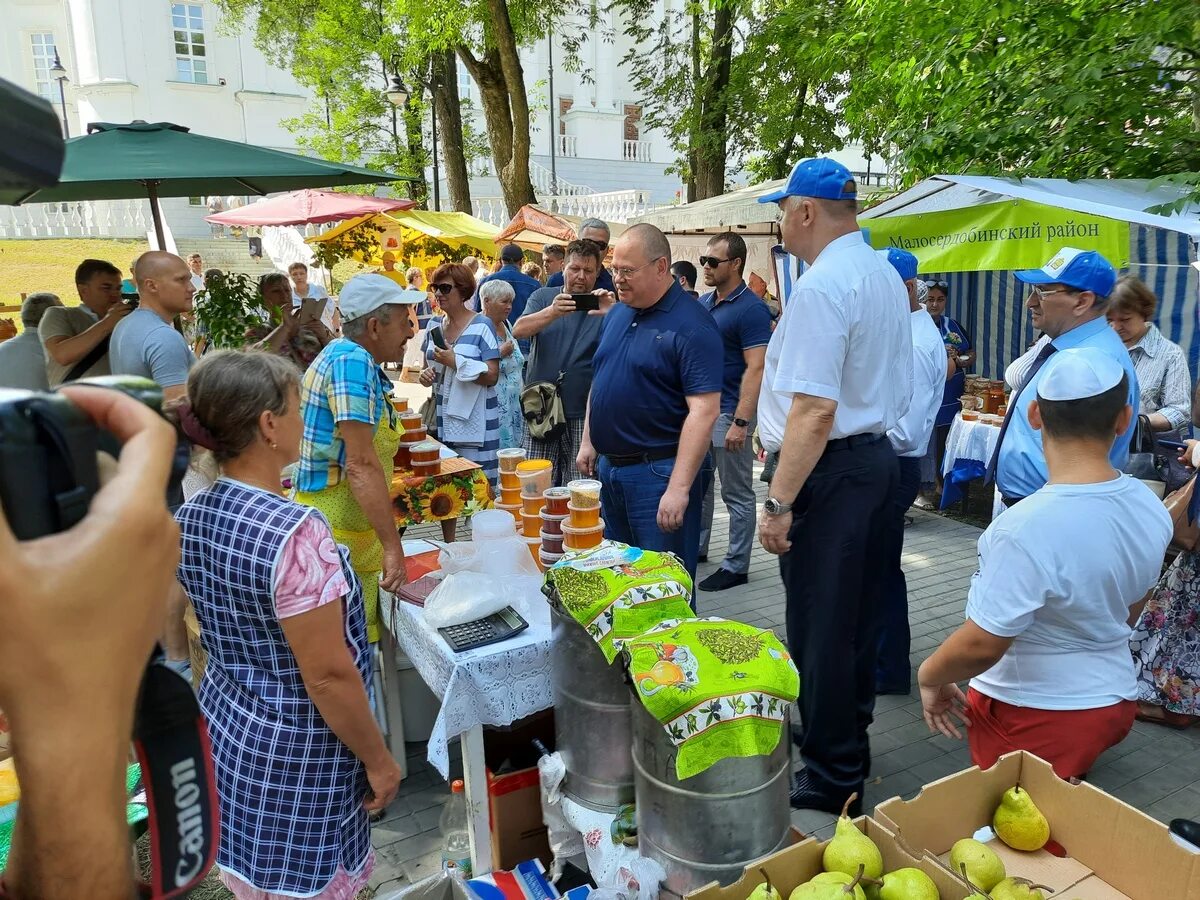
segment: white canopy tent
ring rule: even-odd
[[[1200,298],[1200,272],[1197,260],[1200,237],[1200,205],[1191,203],[1167,214],[1149,209],[1182,200],[1189,193],[1183,187],[1140,179],[1104,180],[1026,179],[963,175],[939,175],[928,179],[862,212],[859,223],[872,232],[872,244],[881,248],[897,237],[883,221],[901,216],[912,222],[924,221],[923,234],[936,236],[938,218],[969,222],[972,210],[984,222],[1002,204],[1025,203],[1060,211],[1065,210],[1128,227],[1128,251],[1112,261],[1124,272],[1131,272],[1145,281],[1160,299],[1155,321],[1165,336],[1185,348],[1194,378],[1200,358],[1200,329],[1197,322],[1197,303]],[[946,253],[916,245],[908,247],[922,260],[922,274],[935,275],[949,282],[949,313],[966,328],[978,351],[978,370],[990,377],[1001,377],[1007,363],[1022,353],[1035,337],[1024,303],[1027,289],[1012,276],[1011,270],[995,267],[984,272],[969,265],[969,252],[960,243],[957,257],[968,257],[968,264],[942,267],[933,260],[947,258]],[[1035,245],[1044,258],[1022,260],[1021,266],[1038,266],[1062,246],[1085,246],[1077,239],[1044,233]]]

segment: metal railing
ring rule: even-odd
[[[0,206],[0,238],[106,237],[111,238],[144,238],[149,228],[150,217],[148,202],[143,200],[110,200],[33,204],[15,207]]]
[[[651,162],[651,142],[643,140],[624,140],[623,145],[623,159],[627,161]]]

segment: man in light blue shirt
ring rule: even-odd
[[[1007,415],[987,477],[994,477],[1005,506],[1010,506],[1045,486],[1048,477],[1041,432],[1031,427],[1028,416],[1029,404],[1035,399],[1042,366],[1056,351],[1091,346],[1113,357],[1129,375],[1129,401],[1134,410],[1139,409],[1139,388],[1132,359],[1117,334],[1108,326],[1105,315],[1108,298],[1116,282],[1116,271],[1110,262],[1097,252],[1064,247],[1041,269],[1014,272],[1016,278],[1032,287],[1026,304],[1032,314],[1033,327],[1050,338],[1024,377],[1024,383],[1014,388]],[[1109,457],[1117,470],[1125,468],[1132,436],[1132,428],[1116,438]]]

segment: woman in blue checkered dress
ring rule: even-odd
[[[217,858],[223,880],[239,900],[274,900],[285,897],[350,900],[367,884],[373,865],[367,812],[386,807],[397,791],[401,775],[371,714],[368,697],[369,655],[361,590],[345,549],[335,545],[329,523],[319,511],[283,497],[279,472],[298,457],[301,432],[298,370],[285,359],[263,353],[222,352],[206,356],[190,373],[180,424],[194,442],[213,451],[222,473],[214,485],[191,498],[176,514],[183,534],[179,579],[194,607],[208,659],[199,690],[201,707],[208,721],[220,804],[221,840]]]
[[[464,265],[449,262],[434,271],[431,287],[445,315],[443,321],[432,325],[426,339],[427,368],[422,372],[421,383],[435,388],[438,439],[463,457],[479,464],[495,490],[498,474],[497,452],[500,447],[500,412],[496,387],[500,372],[500,345],[494,325],[486,315],[472,311],[466,305],[475,292],[475,279]],[[435,344],[431,333],[439,328],[446,350]]]

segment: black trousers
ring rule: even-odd
[[[883,437],[872,443],[826,450],[794,503],[790,550],[780,558],[780,567],[787,598],[787,634],[789,650],[800,671],[799,704],[803,734],[799,747],[812,785],[839,801],[856,789],[860,794],[870,759],[867,729],[873,718],[879,626],[879,606],[891,496],[899,476],[896,457],[889,442]]]

